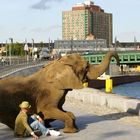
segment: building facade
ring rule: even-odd
[[[111,45],[112,43],[112,14],[106,13],[105,14],[104,10],[99,7],[89,0],[87,0],[83,3],[80,3],[73,6],[71,11],[63,11],[62,14],[62,38],[65,40],[72,40],[70,39],[77,40],[82,40],[86,39],[88,35],[92,34],[95,38],[100,39],[106,39],[107,43],[107,45]]]
[[[56,40],[54,43],[54,47],[57,52],[62,53],[93,53],[97,51],[102,51],[100,50],[107,47],[106,44],[106,40],[104,39],[95,39],[93,40]]]
[[[89,34],[91,32],[89,28],[88,28],[90,25],[88,18],[90,17],[90,12],[87,10],[78,10],[74,11],[69,11],[63,12],[63,17],[62,15],[63,19],[62,22],[63,30],[62,28],[63,39],[70,40],[72,39],[77,40],[77,39],[84,40],[86,38],[87,34]]]
[[[111,45],[113,40],[112,41],[113,36],[112,29],[113,31],[112,26],[112,14],[105,13],[101,12],[95,12],[91,15],[93,15],[93,21],[92,19],[93,23],[93,33],[97,39],[98,38],[106,39],[108,45]]]

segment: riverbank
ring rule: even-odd
[[[140,127],[140,100],[135,99],[128,97],[115,94],[108,94],[100,90],[96,89],[88,88],[83,88],[85,89],[75,90],[69,91],[66,99],[67,103],[73,106],[77,106],[84,109],[90,113],[97,114],[95,115],[101,116],[108,120],[109,119],[116,120],[122,123],[126,124]]]
[[[89,103],[83,103],[83,101],[75,99],[76,98],[72,98],[68,96],[66,99],[66,104],[69,106],[78,106],[78,108],[86,111],[87,113],[92,114],[97,114],[95,115],[100,116],[107,120],[115,120],[120,123],[130,125],[137,127],[139,127],[140,129],[140,117],[138,115],[126,112],[121,111],[117,109],[113,109],[109,108],[104,105],[101,106]]]
[[[117,86],[117,85],[129,83],[136,82],[140,81],[140,75],[126,75],[124,76],[119,76],[111,77],[110,79],[114,80],[113,81],[113,86]],[[89,80],[88,83],[88,87],[93,88],[99,89],[104,88],[105,88],[105,80],[101,80],[95,79],[97,80]]]
[[[91,88],[84,88],[82,89],[69,91],[68,93],[68,97],[76,99],[84,103],[101,106],[106,106],[108,108],[112,109],[116,109],[122,112],[128,112],[134,114],[140,115],[140,100],[125,96],[118,95],[116,94],[112,94],[106,93],[100,90]]]

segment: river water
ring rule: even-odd
[[[124,84],[117,86],[113,87],[113,91],[111,92],[118,94],[131,97],[135,98],[140,99],[140,82],[133,82],[135,83]],[[105,90],[104,88],[103,90]]]

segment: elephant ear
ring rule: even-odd
[[[63,64],[63,68],[64,67],[62,76],[61,80],[63,84],[62,84],[64,88],[71,89],[78,89],[83,88],[82,82],[83,74],[84,73],[83,70],[87,65],[87,63],[84,58],[83,59],[80,55],[76,54],[70,54],[72,55],[68,55],[64,57],[63,56],[60,60],[60,63]]]
[[[58,86],[62,88],[60,89],[79,89],[83,88],[82,81],[79,79],[70,66],[65,66],[65,69],[63,66],[64,69],[61,71],[63,72],[56,75],[57,79],[56,82],[57,80],[60,85]]]

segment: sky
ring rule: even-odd
[[[36,42],[49,42],[49,39],[53,41],[58,39],[62,39],[62,11],[67,11],[71,10],[72,6],[76,4],[77,3],[81,3],[85,1],[83,0],[0,0],[0,43],[10,42],[9,38],[13,38],[14,42],[24,42],[26,38],[26,40],[31,43],[33,38],[35,43]],[[140,42],[140,6],[140,0],[93,0],[94,4],[100,6],[107,13],[112,13],[113,17],[113,43],[115,39],[115,37],[118,41],[123,42],[133,42],[135,37],[137,42]]]

